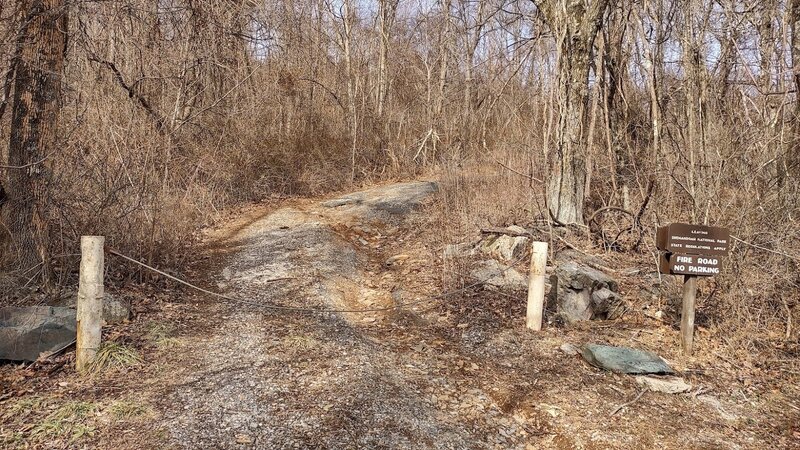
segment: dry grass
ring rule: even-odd
[[[80,401],[71,401],[60,403],[36,396],[22,399],[12,404],[7,413],[2,416],[2,425],[0,425],[0,443],[9,448],[25,448],[32,445],[47,446],[58,446],[58,442],[64,445],[72,445],[82,440],[93,436],[97,427],[93,424],[94,416],[98,409],[98,405],[90,402]]]
[[[91,374],[97,374],[107,370],[117,370],[126,368],[140,364],[142,359],[136,350],[128,346],[112,341],[103,342],[94,359],[87,368],[87,372]]]
[[[750,244],[733,241],[733,251],[724,259],[725,269],[723,276],[701,280],[698,298],[698,325],[711,332],[717,347],[738,360],[754,363],[765,358],[790,358],[798,354],[797,340],[800,317],[796,307],[800,288],[797,271],[800,242],[797,238],[797,226],[791,216],[795,209],[774,205],[767,215],[784,217],[765,229],[760,225],[768,222],[765,206],[778,201],[777,194],[761,200],[745,198],[737,201],[739,208],[721,209],[713,223],[730,227],[733,234]],[[588,236],[584,228],[563,229],[549,227],[543,199],[545,187],[540,183],[529,184],[520,174],[531,173],[523,153],[505,158],[502,165],[489,160],[462,167],[450,167],[442,172],[442,194],[437,213],[442,245],[474,242],[481,237],[479,229],[489,227],[503,227],[513,224],[540,231],[542,239],[550,241],[553,251],[564,250],[568,242],[585,252],[601,256],[617,265],[645,269],[644,274],[630,281],[634,311],[638,315],[646,306],[677,313],[680,292],[677,287],[669,291],[673,297],[660,299],[658,305],[652,305],[637,293],[646,282],[645,274],[656,271],[655,260],[657,253],[654,240],[656,226],[673,221],[688,221],[680,210],[680,200],[661,190],[656,189],[642,218],[644,240],[638,249],[623,248],[615,250],[606,246],[601,235],[612,235],[631,222],[618,219],[599,221]],[[456,258],[443,261],[442,273],[448,287],[463,282],[470,264],[468,260]],[[631,191],[632,209],[638,209],[643,202],[644,192]],[[723,192],[722,196],[737,196],[736,192]],[[534,165],[532,174],[542,170],[541,166]],[[726,200],[722,197],[714,200],[720,204]],[[737,173],[739,169],[730,169],[732,176]]]
[[[505,5],[518,13],[492,12],[492,2],[462,2],[457,15],[437,8],[401,10],[393,29],[389,54],[390,94],[383,115],[376,114],[374,68],[379,51],[372,11],[358,5],[352,36],[353,74],[345,73],[338,31],[343,24],[318,2],[293,2],[293,9],[268,2],[249,8],[231,8],[224,2],[200,2],[162,10],[142,0],[78,3],[71,15],[58,146],[43,166],[48,172],[47,212],[58,285],[68,287],[76,283],[80,235],[105,234],[109,246],[164,267],[183,268],[201,229],[236,205],[265,199],[317,194],[377,181],[438,171],[443,185],[442,245],[475,239],[480,227],[541,224],[547,217],[542,195],[555,149],[554,44],[548,32],[527,40],[501,33],[516,26],[540,28],[539,22],[514,22],[538,16],[530,1]],[[622,37],[614,52],[600,55],[609,65],[631,70],[597,74],[589,96],[600,105],[590,112],[586,162],[592,174],[586,206],[587,215],[607,206],[639,208],[652,182],[654,193],[641,219],[648,240],[627,256],[645,262],[654,259],[653,229],[668,222],[705,222],[728,227],[747,244],[736,241],[723,276],[703,284],[698,310],[729,347],[752,352],[797,341],[800,244],[800,180],[792,166],[796,92],[781,88],[786,94],[729,82],[747,76],[722,73],[723,63],[710,67],[699,82],[684,77],[686,61],[671,62],[659,83],[661,142],[654,142],[649,83],[651,43],[637,34],[635,24],[613,23],[610,13],[602,27]],[[599,240],[625,227],[625,218],[606,215],[591,236],[575,229],[562,237],[590,252],[613,252]],[[760,8],[730,17],[715,9],[704,24],[736,23],[743,34],[759,35]],[[447,42],[446,36],[467,36],[478,22],[478,4],[489,4],[473,61],[467,61],[460,41]],[[703,98],[702,133],[688,133],[686,91],[698,87]],[[32,284],[38,269],[23,268],[10,283],[2,282],[5,300],[19,294],[18,284]],[[109,259],[109,282],[132,278],[149,280],[143,272]],[[0,34],[13,38],[19,26],[14,8],[0,9]],[[771,57],[774,82],[790,85],[792,71],[785,58]],[[781,36],[790,20],[777,20],[765,42],[776,42],[771,51],[789,53]],[[10,128],[8,110],[0,123],[0,153],[6,152]],[[663,28],[685,28],[681,15],[664,15]],[[0,47],[0,69],[5,73],[14,45]],[[521,43],[514,56],[502,51],[509,40]],[[274,39],[251,34],[274,27]],[[173,345],[171,338],[153,337],[157,345]],[[119,76],[97,60],[115,63]],[[714,43],[718,36],[706,29],[704,39]],[[677,35],[663,45],[678,49]],[[207,20],[195,23],[196,7]],[[443,72],[444,53],[453,58]],[[253,41],[270,47],[255,51]],[[719,45],[737,41],[729,35]],[[358,88],[348,92],[348,78]]]
[[[169,323],[152,322],[147,325],[145,332],[145,337],[157,347],[160,348],[171,348],[181,346],[181,340],[175,336],[176,332],[175,326]]]

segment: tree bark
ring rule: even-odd
[[[791,149],[787,152],[788,168],[789,173],[800,177],[800,0],[791,0],[789,7],[790,12],[791,48],[791,56],[794,86],[796,91],[794,109],[795,119],[793,122],[793,137],[791,145]]]
[[[48,227],[46,214],[47,174],[46,160],[57,148],[57,124],[60,110],[61,88],[67,37],[67,10],[64,0],[24,0],[23,9],[26,13],[27,29],[20,36],[21,53],[16,69],[14,81],[13,109],[7,165],[24,168],[7,170],[5,188],[8,199],[3,210],[3,219],[11,235],[11,253],[7,259],[14,260],[19,267],[31,267],[41,263],[43,267],[43,281],[48,284],[50,277],[48,249]]]
[[[586,179],[587,135],[589,89],[588,80],[593,54],[593,44],[601,25],[602,18],[609,4],[609,0],[537,0],[536,4],[544,16],[556,38],[559,120],[556,132],[556,152],[552,168],[552,175],[548,184],[548,205],[552,218],[563,224],[584,224],[583,211]]]
[[[389,47],[391,39],[391,31],[394,21],[399,0],[379,0],[378,22],[379,26],[379,41],[378,76],[376,99],[377,107],[377,114],[379,117],[383,116],[390,86],[388,72],[388,61]]]

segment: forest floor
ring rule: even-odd
[[[143,361],[86,377],[73,373],[69,354],[50,362],[0,368],[0,446],[7,448],[293,448],[582,449],[737,449],[800,448],[800,391],[797,373],[774,372],[767,366],[753,367],[717,353],[701,331],[697,336],[699,351],[691,359],[679,356],[676,329],[656,320],[593,321],[577,326],[549,326],[538,334],[524,327],[525,293],[509,294],[474,288],[446,298],[432,299],[442,292],[442,249],[427,206],[434,198],[435,184],[420,182],[382,186],[325,202],[316,199],[253,207],[206,234],[205,252],[181,276],[242,301],[224,300],[186,290],[135,290],[134,320],[107,332],[104,337],[137,349]],[[578,345],[591,342],[630,346],[655,351],[667,359],[695,388],[688,394],[641,393],[633,377],[601,371],[559,350],[564,342]],[[274,304],[313,309],[378,309],[400,303],[408,306],[395,310],[358,313],[277,311],[258,305]]]

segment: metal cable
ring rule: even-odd
[[[485,284],[497,275],[492,276],[485,279],[457,289],[411,302],[399,303],[389,307],[358,309],[344,309],[310,308],[296,307],[259,303],[224,295],[195,285],[114,250],[108,248],[107,252],[159,274],[178,283],[203,293],[231,302],[249,305],[270,310],[309,313],[365,313],[390,311],[430,301],[439,300],[467,291],[475,287]],[[524,255],[512,261],[511,265],[500,271],[500,276],[523,260]],[[294,278],[289,277],[269,280],[269,282],[280,281]]]

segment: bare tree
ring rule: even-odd
[[[556,150],[553,156],[553,166],[547,194],[550,214],[560,223],[584,223],[583,213],[586,177],[587,134],[589,90],[588,81],[592,61],[594,41],[601,26],[603,17],[610,0],[534,0],[556,38],[559,121],[556,130]]]
[[[391,32],[395,19],[399,0],[379,0],[378,20],[379,44],[378,69],[378,76],[376,94],[376,111],[378,116],[382,116],[384,112],[386,100],[388,96],[390,84],[388,73],[388,62],[389,50],[391,39]]]
[[[67,9],[64,0],[26,0],[20,5],[24,15],[21,32],[16,43],[21,49],[15,68],[10,141],[8,148],[8,169],[4,185],[9,200],[3,209],[3,218],[8,228],[15,258],[18,264],[25,267],[41,264],[43,277],[46,284],[50,282],[49,240],[47,210],[47,159],[53,156],[58,147],[57,127],[61,103],[61,88],[65,57],[67,36]]]
[[[788,157],[789,162],[788,164],[793,174],[800,174],[800,0],[791,0],[788,7],[789,15],[789,22],[791,33],[791,47],[790,51],[792,64],[792,75],[795,92],[793,137]]]

